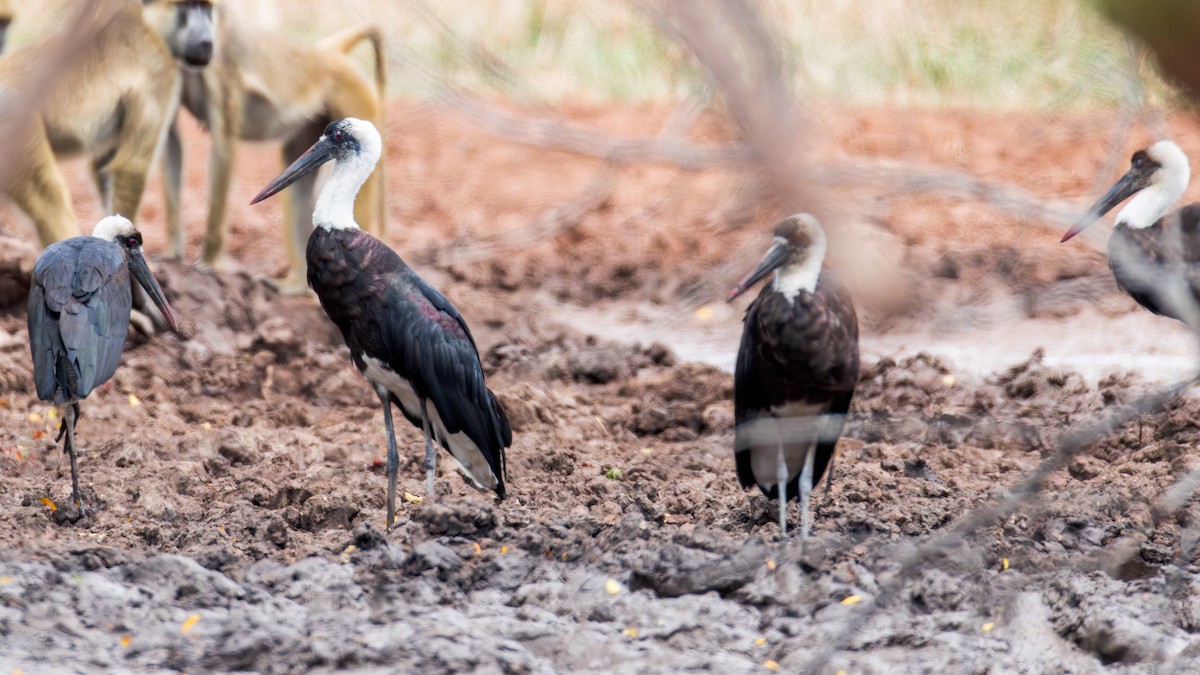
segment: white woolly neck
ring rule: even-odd
[[[785,296],[789,302],[794,303],[802,290],[810,294],[815,292],[826,253],[826,242],[823,234],[816,230],[809,246],[797,256],[797,259],[776,270],[772,284],[775,290]]]
[[[359,152],[333,161],[328,177],[318,196],[313,215],[313,225],[329,229],[359,229],[359,225],[355,222],[353,210],[355,199],[361,187],[374,169],[382,151],[382,140],[378,132],[370,122],[351,119],[351,132],[359,144]]]
[[[92,236],[98,238],[111,242],[115,242],[118,236],[128,236],[134,234],[136,231],[134,226],[130,220],[120,215],[111,215],[105,217],[98,221],[92,232]]]
[[[1132,229],[1141,229],[1152,226],[1164,216],[1172,205],[1180,199],[1186,187],[1186,181],[1180,186],[1165,181],[1150,186],[1137,193],[1116,216],[1116,223]]]

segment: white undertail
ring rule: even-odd
[[[313,213],[313,225],[329,229],[359,229],[353,214],[354,202],[360,188],[373,171],[382,152],[382,140],[380,134],[371,122],[347,117],[350,133],[359,142],[359,152],[344,158],[338,158],[333,161],[329,175],[319,194]]]

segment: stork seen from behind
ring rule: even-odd
[[[72,480],[72,500],[81,517],[86,515],[79,484],[75,430],[80,401],[111,378],[119,363],[129,326],[132,301],[131,274],[160,310],[170,329],[178,331],[177,323],[164,294],[151,273],[142,252],[142,236],[128,219],[118,215],[100,219],[90,236],[74,237],[48,246],[39,257],[34,268],[28,307],[28,330],[37,393],[41,400],[65,405],[64,417],[56,441],[65,437],[65,448],[70,460]]]

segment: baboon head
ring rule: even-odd
[[[176,59],[186,66],[200,68],[207,66],[213,57],[215,44],[214,3],[210,0],[144,0],[144,14],[148,23],[155,28],[167,43]]]

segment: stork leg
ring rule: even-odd
[[[387,503],[387,522],[386,529],[390,531],[395,521],[395,514],[396,492],[399,460],[398,451],[395,439],[391,407],[391,393],[385,388],[380,386],[375,388],[383,406],[386,432],[387,436],[388,450],[386,467],[388,480]]]
[[[788,470],[785,455],[783,443],[781,439],[778,444],[777,465],[777,487],[778,509],[781,539],[787,536],[787,496]]]
[[[810,524],[809,505],[812,488],[812,479],[814,459],[816,450],[815,445],[810,444],[805,453],[805,459],[799,482],[799,486],[801,506],[801,541],[806,540],[809,534]]]
[[[77,417],[77,403],[70,402],[65,407],[65,449],[69,456],[72,478],[72,500],[78,509],[80,518],[86,516],[86,508],[83,502],[79,482],[79,477],[77,465],[77,455],[74,440],[74,430]]]
[[[425,449],[426,489],[426,499],[432,502],[435,495],[436,451],[433,442],[431,423],[427,410],[426,399],[422,398],[420,402],[423,424],[423,429],[425,440]]]

